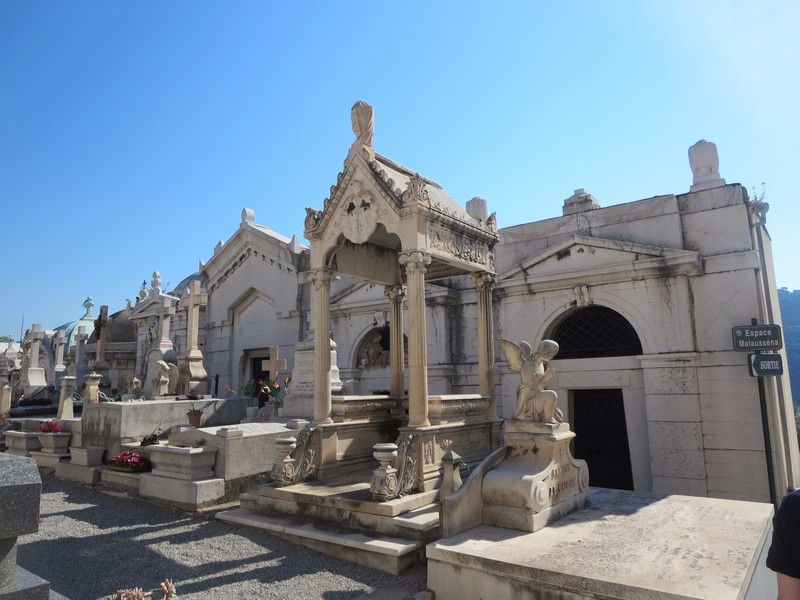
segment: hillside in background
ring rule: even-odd
[[[783,337],[787,355],[788,369],[791,379],[792,396],[796,407],[800,407],[800,290],[790,291],[786,288],[780,288],[779,297],[783,326]]]

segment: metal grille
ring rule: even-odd
[[[556,328],[552,337],[559,345],[558,359],[590,358],[637,355],[642,354],[642,347],[636,332],[623,316],[609,308],[598,306],[591,306],[579,310],[566,317]]]

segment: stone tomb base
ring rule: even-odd
[[[482,525],[427,546],[428,586],[438,600],[474,600],[491,598],[540,599],[702,599],[776,598],[777,592],[775,575],[764,566],[771,535],[772,506],[768,504],[685,496],[669,496],[601,489],[591,489],[591,507],[573,513],[534,533]]]

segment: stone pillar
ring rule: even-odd
[[[147,362],[145,372],[145,379],[143,385],[143,391],[146,397],[151,398],[160,394],[157,384],[153,384],[154,378],[158,383],[161,373],[158,362],[162,360],[166,352],[173,350],[172,342],[169,337],[170,330],[171,318],[176,312],[172,299],[164,296],[158,319],[159,342],[146,352]],[[154,272],[154,283],[161,283],[155,281],[155,275],[159,272]]]
[[[400,285],[386,286],[384,292],[390,301],[389,327],[390,331],[390,365],[391,369],[390,394],[396,398],[402,398],[404,394],[404,356],[402,302],[406,292],[405,287]]]
[[[61,380],[61,386],[59,403],[57,415],[57,419],[70,419],[74,418],[73,402],[71,396],[75,389],[75,377],[71,376],[64,376]]]
[[[331,413],[330,332],[330,299],[329,295],[331,282],[334,276],[333,272],[328,269],[318,269],[310,273],[310,279],[313,289],[313,309],[315,334],[314,357],[314,371],[315,375],[314,390],[314,424],[332,423]]]
[[[206,393],[207,374],[203,365],[203,355],[198,346],[199,322],[200,307],[207,304],[207,294],[202,292],[200,281],[192,280],[181,298],[180,305],[187,310],[187,326],[186,349],[178,358],[179,377],[177,390],[179,394],[187,394],[191,392]]]
[[[64,347],[66,343],[66,338],[64,330],[58,330],[54,338],[55,354],[54,381],[55,389],[60,389],[61,385],[61,380],[66,373],[67,370],[64,364]]]
[[[399,264],[405,268],[408,294],[407,300],[409,323],[409,427],[425,427],[430,425],[428,418],[427,344],[426,333],[425,289],[424,277],[427,265],[431,263],[431,256],[427,253],[418,250],[399,254]]]
[[[84,405],[95,403],[99,403],[99,384],[102,379],[102,375],[93,372],[84,376],[85,383],[84,398]]]
[[[78,332],[75,337],[76,344],[75,348],[76,354],[75,362],[71,374],[76,377],[79,386],[85,373],[85,344],[89,336],[86,333],[85,326],[78,326]]]
[[[94,322],[96,342],[96,355],[93,368],[107,368],[104,355],[107,338],[108,305],[101,306],[99,316]]]
[[[492,298],[492,292],[495,281],[495,274],[487,272],[473,274],[472,279],[476,286],[478,314],[477,322],[478,333],[479,390],[480,394],[489,398],[489,403],[482,416],[488,418],[497,418],[497,412],[495,403],[494,374],[494,344]]]
[[[11,408],[11,404],[12,388],[8,385],[4,385],[0,391],[0,414],[8,414]]]

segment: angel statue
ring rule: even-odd
[[[528,420],[549,423],[558,423],[563,422],[563,415],[556,405],[558,398],[556,391],[544,389],[555,372],[552,368],[546,368],[547,361],[551,360],[558,352],[559,348],[558,344],[552,340],[542,340],[534,353],[529,343],[521,341],[519,345],[502,337],[499,341],[501,349],[512,372],[520,372],[521,384],[517,389],[517,403],[513,418],[517,420]]]

